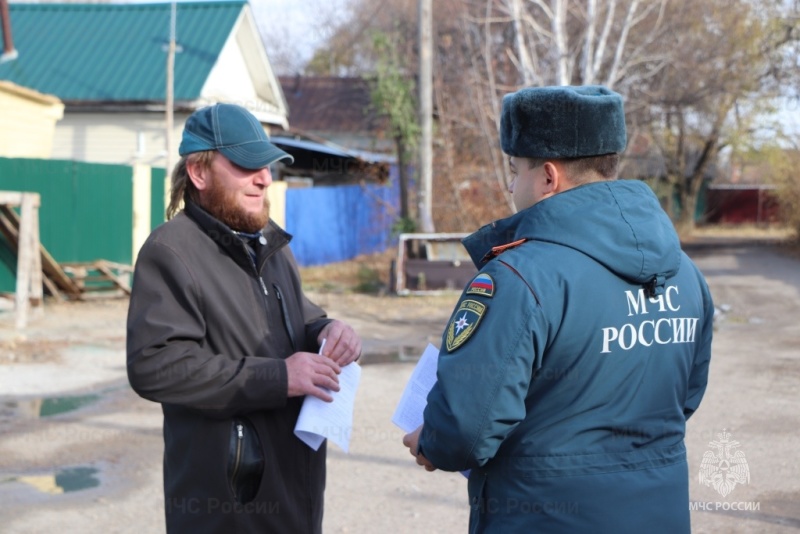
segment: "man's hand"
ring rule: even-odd
[[[422,424],[414,431],[403,436],[403,444],[408,447],[410,452],[416,459],[416,463],[424,467],[427,471],[431,472],[436,470],[435,466],[423,455],[419,453],[418,447],[419,437],[423,428]]]
[[[325,390],[339,391],[338,375],[341,371],[340,366],[332,360],[321,355],[305,352],[297,352],[288,357],[285,361],[287,366],[288,384],[288,396],[293,397],[307,395],[311,395],[327,402],[332,402],[332,396]]]
[[[343,367],[356,360],[360,357],[362,348],[361,340],[352,327],[338,320],[333,320],[323,328],[318,337],[318,342],[321,344],[324,338],[326,340],[323,349],[322,354],[335,362],[340,366]]]

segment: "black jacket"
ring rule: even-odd
[[[266,245],[255,244],[256,262],[239,236],[199,207],[189,202],[183,212],[153,231],[138,254],[127,322],[127,355],[129,383],[140,396],[162,404],[164,416],[164,484],[166,523],[168,532],[261,533],[266,532],[321,533],[326,451],[324,444],[316,453],[294,436],[293,430],[303,397],[289,398],[285,358],[297,351],[317,352],[317,335],[328,322],[324,311],[305,298],[294,258],[287,245],[291,237],[271,221],[264,233]]]

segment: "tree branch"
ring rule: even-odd
[[[598,41],[597,47],[594,56],[594,62],[592,70],[592,79],[596,79],[598,77],[605,55],[605,50],[610,32],[613,25],[614,14],[616,8],[617,0],[610,0],[609,3],[601,35]]]
[[[625,48],[628,35],[632,25],[632,20],[638,6],[639,0],[633,0],[630,5],[622,29],[621,34],[618,40],[613,61],[608,75],[606,81],[606,85],[612,88],[617,78],[617,72],[620,67],[623,52]]]

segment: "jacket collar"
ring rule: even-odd
[[[186,201],[184,211],[188,217],[196,223],[209,237],[223,249],[241,266],[246,269],[252,269],[252,262],[248,251],[242,240],[226,225],[214,217],[201,207],[193,202]],[[266,244],[258,248],[258,272],[260,272],[266,260],[273,254],[288,244],[293,237],[286,232],[271,219],[261,233],[266,238]]]
[[[573,249],[593,259],[624,280],[647,287],[649,292],[657,295],[663,289],[665,280],[673,276],[680,267],[682,255],[679,238],[669,218],[661,207],[658,199],[648,185],[638,180],[621,179],[586,183],[547,198],[511,216],[485,226],[463,241],[476,265],[481,268],[492,256],[486,254],[494,248],[523,239],[549,243]]]
[[[498,220],[484,226],[472,234],[463,239],[462,243],[468,252],[473,262],[478,269],[482,268],[488,261],[497,255],[494,251],[500,249],[509,248],[508,245],[518,245],[520,240],[528,240],[531,236],[523,235],[518,231],[527,210],[525,210],[507,218]]]

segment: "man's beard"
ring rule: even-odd
[[[269,219],[269,202],[265,193],[263,210],[258,214],[249,213],[239,205],[234,193],[227,190],[222,186],[216,176],[213,176],[200,204],[210,214],[233,230],[251,233],[259,232],[265,227]]]

